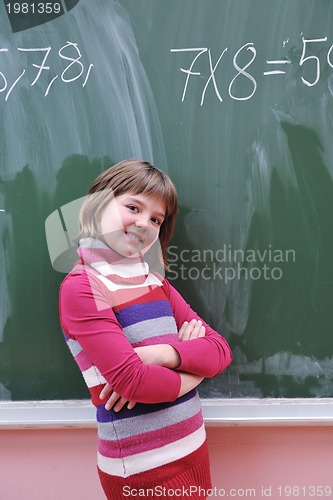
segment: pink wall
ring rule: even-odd
[[[256,498],[264,498],[262,491],[263,486],[267,494],[270,492],[267,488],[271,487],[271,499],[276,500],[286,498],[319,498],[321,492],[306,488],[299,490],[299,497],[296,488],[293,494],[288,488],[279,490],[278,487],[291,486],[297,486],[302,487],[332,485],[332,491],[329,497],[333,499],[333,427],[225,427],[221,428],[207,428],[208,434],[212,465],[212,472],[216,487],[223,487],[231,497],[235,492],[229,489],[241,489],[237,498],[250,497],[250,492],[246,495],[246,488],[255,488]]]
[[[262,487],[264,487],[266,495],[273,499],[290,498],[324,498],[333,497],[333,427],[307,427],[208,427],[207,432],[211,456],[213,483],[217,489],[221,488],[220,497],[224,494],[238,498],[264,498]],[[6,500],[103,500],[95,470],[96,442],[96,429],[71,429],[53,430],[0,430],[0,498]],[[332,495],[321,495],[320,490],[302,489],[288,495],[289,490],[279,490],[278,486],[324,486],[332,484]]]

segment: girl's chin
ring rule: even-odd
[[[120,255],[125,258],[133,258],[144,255],[151,247],[154,242],[153,242],[147,246],[143,247],[143,243],[141,241],[137,241],[133,240],[126,236],[124,239],[120,237],[118,238],[104,238],[104,242],[114,251]]]
[[[134,258],[142,255],[148,250],[144,248],[141,248],[141,245],[124,245],[122,246],[118,246],[117,248],[113,249],[119,254],[125,258]]]
[[[134,249],[128,248],[126,252],[122,255],[125,257],[132,258],[136,257],[140,257],[147,253],[151,246],[147,247],[138,249]]]

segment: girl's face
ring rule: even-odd
[[[112,199],[106,206],[102,214],[100,224],[101,231],[105,243],[116,252],[124,257],[134,257],[141,253],[146,253],[158,238],[161,225],[165,218],[166,208],[163,202],[157,198],[141,194],[124,193]]]

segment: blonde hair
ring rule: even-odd
[[[175,219],[178,209],[178,199],[175,187],[168,175],[153,166],[149,163],[141,160],[133,159],[129,159],[118,163],[99,175],[92,184],[89,189],[87,198],[84,202],[80,211],[79,218],[79,234],[77,240],[88,237],[98,238],[101,234],[100,227],[101,216],[107,204],[114,198],[127,192],[133,194],[141,194],[149,196],[153,196],[165,203],[166,209],[165,218],[160,228],[159,239],[162,251],[164,268],[167,268],[167,247],[172,237],[175,223]]]

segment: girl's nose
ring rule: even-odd
[[[148,217],[143,215],[144,214],[138,214],[138,215],[135,221],[135,225],[138,227],[147,227],[149,222],[149,221]]]

